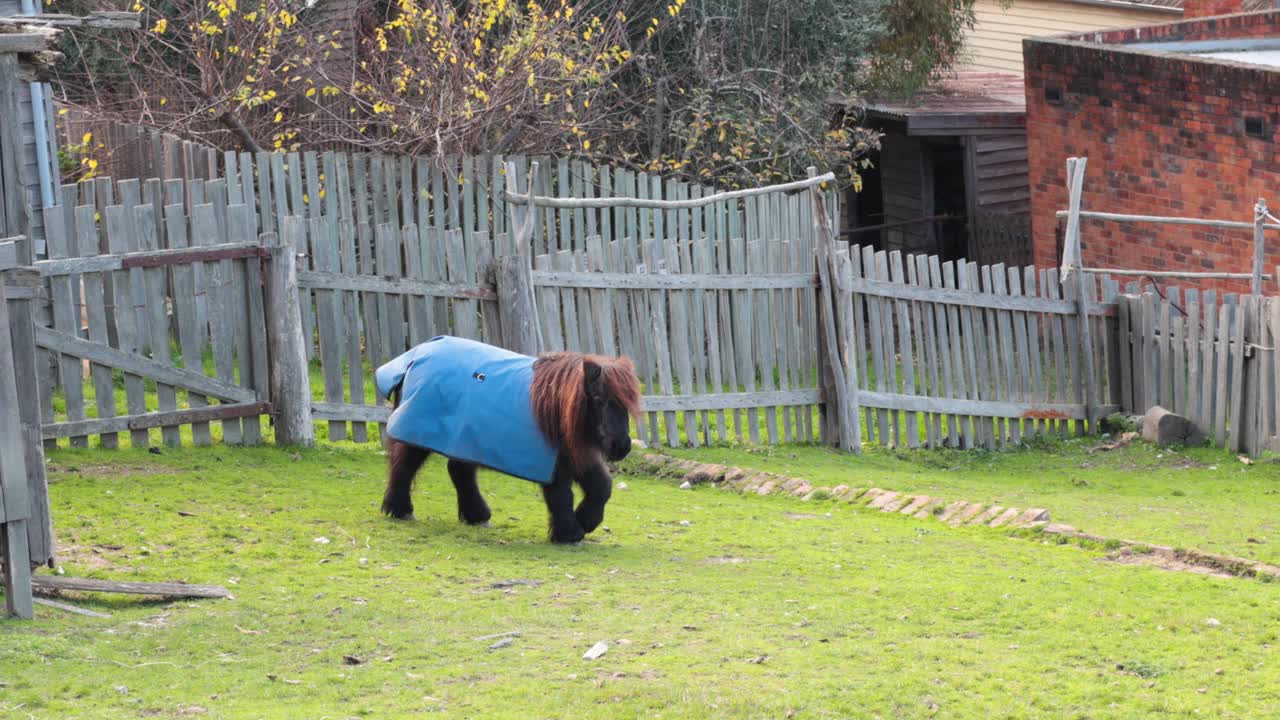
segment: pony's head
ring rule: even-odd
[[[619,461],[630,453],[629,418],[641,411],[640,385],[631,361],[626,357],[614,358],[570,352],[556,352],[541,355],[535,363],[531,394],[534,414],[540,430],[552,446],[568,455],[577,468],[585,467],[602,455],[608,461]]]

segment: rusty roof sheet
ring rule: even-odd
[[[1184,7],[1184,0],[1093,0],[1105,4],[1148,6],[1167,9],[1180,10]],[[1241,7],[1241,12],[1252,12],[1276,9],[1276,0],[1242,0]]]
[[[972,71],[958,71],[910,97],[899,99],[876,99],[867,103],[866,109],[874,114],[905,118],[928,115],[1020,115],[1025,113],[1024,79],[1019,75]]]

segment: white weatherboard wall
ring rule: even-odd
[[[1028,37],[1049,36],[1169,22],[1180,18],[1182,13],[1159,9],[1129,8],[1063,0],[1015,0],[1006,8],[997,0],[977,0],[975,6],[976,24],[966,38],[966,56],[961,65],[961,69],[1023,74],[1022,40]]]

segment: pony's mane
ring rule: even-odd
[[[552,446],[568,455],[578,468],[588,465],[599,448],[595,447],[588,428],[583,426],[587,397],[584,379],[584,361],[590,360],[601,368],[606,392],[633,417],[641,412],[641,394],[633,363],[626,357],[609,357],[571,352],[553,352],[540,355],[534,364],[534,375],[530,390],[534,415],[540,431]]]

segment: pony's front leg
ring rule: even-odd
[[[462,521],[470,525],[480,525],[487,526],[491,516],[491,512],[479,490],[476,478],[478,468],[473,464],[451,459],[448,463],[448,471],[456,490],[459,517]]]
[[[542,486],[544,497],[550,516],[550,541],[554,543],[577,543],[583,540],[585,534],[574,512],[573,505],[573,474],[569,463],[564,460],[557,462],[551,483]]]
[[[579,475],[577,480],[583,491],[583,497],[575,513],[577,521],[585,533],[591,533],[600,525],[603,519],[605,507],[611,496],[612,480],[607,468],[602,464],[594,464]]]

